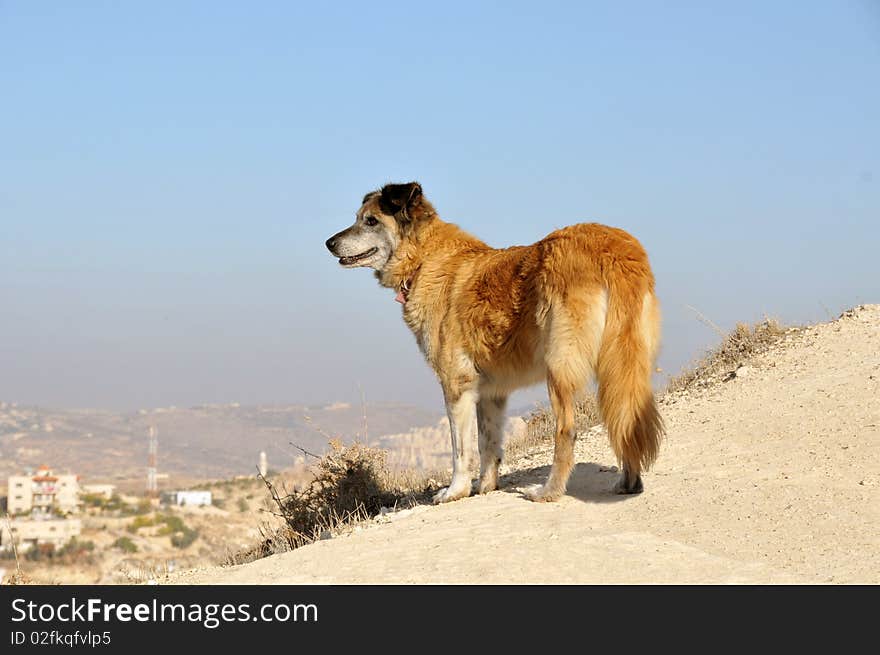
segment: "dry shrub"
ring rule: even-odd
[[[17,586],[32,585],[36,584],[32,578],[18,569],[17,571],[7,575],[3,583],[4,585],[13,586]]]
[[[270,481],[263,478],[274,505],[273,514],[283,519],[284,525],[280,529],[270,530],[264,529],[260,543],[250,549],[229,556],[228,563],[239,563],[294,549],[380,514],[382,509],[413,505],[428,498],[437,487],[437,482],[426,475],[412,471],[398,471],[387,468],[386,451],[356,443],[347,447],[338,440],[331,440],[329,451],[319,459],[312,468],[312,479],[301,488],[289,490],[284,487],[280,490]]]
[[[773,319],[769,318],[751,326],[745,323],[738,323],[732,332],[726,335],[718,346],[704,355],[701,359],[678,375],[670,378],[665,389],[665,394],[675,393],[698,386],[704,386],[711,383],[719,375],[735,369],[749,359],[764,352],[789,331]]]
[[[12,556],[15,562],[15,571],[7,575],[5,581],[0,579],[0,583],[7,585],[28,585],[35,584],[32,578],[24,573],[21,568],[21,564],[17,547],[14,539],[11,540],[11,548]],[[7,512],[4,518],[5,527],[11,538],[13,531],[9,515]]]

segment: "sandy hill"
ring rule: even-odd
[[[518,489],[544,480],[552,452],[546,447],[506,466],[502,490],[437,507],[421,507],[386,516],[361,530],[241,566],[183,572],[168,581],[179,583],[381,583],[420,582],[487,583],[646,583],[880,582],[880,315],[880,305],[859,307],[835,321],[793,332],[735,373],[710,384],[666,397],[661,405],[669,432],[655,468],[645,479],[646,493],[635,497],[611,496],[615,461],[600,426],[579,437],[575,471],[566,497],[556,504],[535,504],[523,499]]]

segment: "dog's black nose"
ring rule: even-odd
[[[326,247],[332,252],[334,250],[336,243],[335,237],[330,237],[325,243]]]

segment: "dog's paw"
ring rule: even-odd
[[[562,496],[562,492],[558,492],[548,489],[546,485],[534,485],[534,486],[524,489],[523,494],[526,498],[534,502],[555,502]]]
[[[456,489],[451,486],[442,489],[433,496],[433,504],[439,504],[446,503],[460,499],[469,495],[470,488],[460,489]]]
[[[644,490],[643,484],[641,476],[636,477],[635,481],[631,481],[624,475],[622,475],[613,487],[613,493],[620,495],[632,495],[641,494]]]
[[[478,494],[486,494],[496,490],[497,488],[497,476],[492,476],[484,479],[480,479],[478,486]]]

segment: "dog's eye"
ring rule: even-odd
[[[367,226],[375,226],[378,224],[378,220],[374,217],[372,216],[368,216],[366,217],[365,217],[364,221]]]

